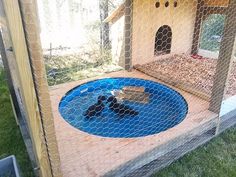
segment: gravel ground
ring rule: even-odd
[[[195,59],[188,55],[182,54],[184,55],[175,55],[171,57],[157,60],[153,62],[145,64],[141,66],[136,67],[139,71],[140,68],[150,70],[155,73],[161,74],[161,75],[166,77],[172,81],[190,86],[205,92],[207,93],[211,93],[215,71],[216,70],[217,60],[215,59],[203,58]],[[226,95],[236,95],[236,62],[234,62],[231,70],[229,80],[227,84]]]

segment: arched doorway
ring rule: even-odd
[[[172,32],[171,28],[167,25],[164,25],[160,27],[157,32],[155,38],[155,44],[154,55],[158,56],[159,55],[169,54],[171,51],[172,34]]]

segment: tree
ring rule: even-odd
[[[110,50],[111,46],[109,36],[110,31],[109,26],[109,24],[108,23],[104,23],[104,20],[108,17],[109,7],[109,0],[99,0],[100,19],[101,26],[100,27],[100,48],[102,52]]]
[[[203,22],[201,34],[200,48],[206,50],[215,51],[219,51],[220,46],[220,42],[222,34],[223,34],[224,26],[225,15],[219,14],[212,14],[208,16]]]

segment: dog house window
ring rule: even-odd
[[[156,8],[159,8],[160,6],[160,2],[156,2],[155,5]]]
[[[171,28],[167,25],[163,25],[165,26],[160,27],[157,32],[155,38],[155,44],[154,55],[158,56],[159,55],[169,54],[171,51],[172,34]]]
[[[178,6],[178,2],[176,1],[174,1],[174,7],[177,7]]]
[[[167,2],[169,1],[165,2],[165,7],[168,7],[169,6],[169,2]]]

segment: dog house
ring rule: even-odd
[[[130,31],[128,35],[132,40],[132,47],[130,51],[132,50],[132,65],[147,63],[154,60],[158,57],[168,54],[179,54],[183,53],[190,54],[197,54],[199,45],[202,21],[210,14],[225,14],[227,8],[228,2],[227,0],[217,1],[212,0],[204,1],[198,1],[194,0],[192,1],[178,0],[168,1],[162,0],[154,1],[148,0],[150,1],[133,1],[130,12],[126,12],[130,9],[125,9],[125,4],[121,4],[104,22],[110,22],[112,27],[111,33],[115,34],[112,43],[113,59],[124,61],[124,45],[122,45],[122,36],[123,32],[129,29],[124,28],[124,24],[130,23]],[[125,19],[127,13],[132,13],[132,19]],[[161,34],[162,29],[166,29]]]

